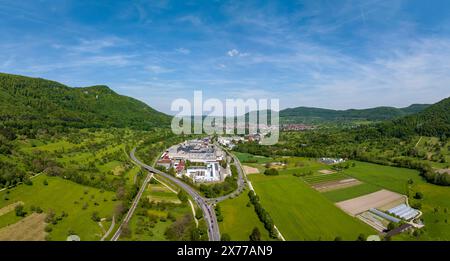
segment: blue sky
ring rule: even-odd
[[[311,106],[337,109],[364,108],[385,105],[401,107],[414,103],[433,103],[450,95],[450,1],[440,0],[421,1],[417,0],[327,1],[141,1],[36,0],[20,1],[0,1],[0,71],[10,73],[41,77],[59,81],[70,86],[108,85],[118,93],[137,98],[160,110],[170,114],[170,103],[177,98],[192,98],[194,90],[202,90],[207,98],[279,98],[281,107]]]

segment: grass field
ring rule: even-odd
[[[0,208],[17,201],[23,201],[27,212],[31,215],[30,206],[39,206],[47,213],[52,209],[58,217],[63,211],[69,215],[64,218],[55,225],[51,225],[52,229],[50,235],[52,240],[66,240],[69,231],[73,231],[80,236],[82,240],[96,240],[100,239],[102,235],[102,231],[98,224],[91,219],[92,213],[97,210],[100,217],[111,217],[115,206],[118,203],[111,200],[115,197],[114,193],[106,191],[102,192],[98,189],[90,188],[56,177],[49,177],[42,175],[33,179],[33,185],[21,185],[9,190],[9,194],[5,191],[0,192]],[[9,213],[0,217],[0,225],[10,224],[9,220],[14,219]],[[43,184],[44,179],[48,181],[48,185]],[[87,204],[87,208],[83,209],[83,204]],[[9,200],[4,200],[6,194]]]
[[[254,155],[246,153],[232,152],[237,156],[241,163],[248,166],[253,167],[258,169],[260,173],[264,173],[266,169],[265,165],[268,163],[281,162],[285,165],[281,166],[271,166],[277,169],[280,175],[290,175],[304,173],[320,174],[318,171],[325,169],[330,171],[331,166],[319,162],[315,159],[311,158],[299,157],[282,157],[272,158]]]
[[[222,214],[224,218],[223,222],[219,223],[221,234],[226,233],[231,236],[231,240],[244,241],[249,240],[249,236],[254,228],[257,227],[261,233],[262,240],[269,240],[269,235],[267,231],[264,226],[259,219],[254,209],[253,205],[249,204],[249,206],[246,205],[249,203],[248,190],[243,193],[235,198],[227,200],[221,203],[220,204]]]
[[[407,181],[410,179],[415,182],[423,182],[423,179],[419,175],[418,171],[409,169],[386,166],[376,164],[361,162],[355,162],[355,166],[341,172],[343,173],[352,176],[366,183],[377,185],[399,193],[407,195],[408,193],[408,186]]]
[[[364,183],[359,185],[347,188],[330,191],[322,193],[325,197],[334,202],[344,201],[345,200],[350,199],[375,192],[381,189],[380,187],[372,184],[371,184]]]
[[[16,216],[15,211],[13,210],[0,216],[0,229],[9,225],[11,225],[21,220],[21,217]]]
[[[344,174],[340,173],[334,173],[332,174],[324,174],[311,176],[307,176],[303,177],[303,180],[310,184],[316,184],[324,182],[328,182],[341,180],[350,178],[350,177]]]
[[[333,240],[338,236],[345,240],[355,240],[360,233],[367,235],[371,234],[375,234],[375,231],[367,225],[343,212],[324,196],[318,192],[314,190],[302,180],[296,177],[287,175],[279,176],[250,175],[249,177],[258,196],[260,196],[262,204],[271,215],[276,225],[287,240]]]
[[[248,161],[257,161],[253,163],[264,163],[271,162],[272,160],[272,159],[267,157],[261,156],[256,156],[248,153],[234,152],[233,152],[239,160],[241,163],[245,163]]]

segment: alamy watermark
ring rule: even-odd
[[[247,134],[259,136],[261,145],[273,145],[278,142],[279,134],[279,99],[249,99],[245,100],[241,99],[225,99],[225,103],[218,99],[214,98],[203,100],[203,95],[202,91],[194,91],[193,105],[189,100],[180,98],[173,101],[171,105],[171,110],[177,113],[172,120],[171,127],[174,134],[201,134],[205,133],[209,135],[230,135],[235,134],[240,135]]]

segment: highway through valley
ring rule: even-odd
[[[206,199],[201,196],[197,191],[179,179],[167,173],[161,171],[151,166],[147,165],[136,158],[135,155],[136,148],[134,148],[130,154],[131,159],[137,164],[152,173],[160,175],[176,184],[190,195],[201,209],[203,213],[203,217],[208,227],[208,236],[210,241],[220,241],[220,235],[219,226],[211,199]]]

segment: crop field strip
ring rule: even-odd
[[[336,181],[346,179],[351,178],[351,177],[341,173],[335,173],[333,174],[325,174],[310,176],[303,177],[303,180],[310,184],[316,184],[324,182]]]

